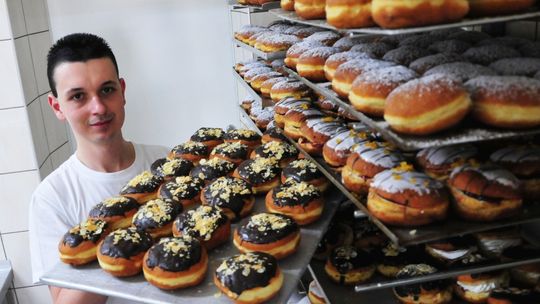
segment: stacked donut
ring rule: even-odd
[[[440,1],[424,0],[411,1],[405,0],[294,0],[281,0],[281,8],[288,11],[294,10],[299,17],[309,20],[314,19],[325,19],[331,25],[340,29],[370,27],[375,25],[391,29],[409,27],[415,27],[460,21],[465,16],[477,17],[482,16],[492,16],[518,13],[528,9],[534,4],[534,0],[503,1],[497,0],[444,0]]]

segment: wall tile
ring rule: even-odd
[[[48,287],[45,285],[40,285],[38,286],[16,289],[19,304],[32,304],[36,303],[43,304],[52,304],[52,302]]]
[[[11,25],[12,33],[12,37],[16,38],[27,34],[23,11],[23,6],[21,0],[5,0],[7,4],[8,12]]]
[[[45,127],[45,130],[49,147],[49,151],[53,151],[68,140],[68,137],[66,127],[66,123],[57,119],[48,103],[47,96],[46,94],[40,97],[39,99],[41,106]]]
[[[23,7],[24,11],[24,16],[26,24],[27,32],[30,34],[47,30],[49,28],[45,0],[22,0]]]
[[[21,85],[15,52],[14,44],[12,40],[7,40],[5,41],[0,41],[0,92],[2,92],[2,98],[0,98],[0,109],[24,106],[24,97]]]
[[[2,199],[0,202],[0,209],[5,210],[9,209],[9,212],[0,212],[0,231],[3,233],[28,230],[28,221],[29,205],[32,193],[40,182],[39,170],[32,171],[0,175],[0,193],[2,193]]]
[[[52,163],[53,168],[55,169],[59,167],[62,163],[70,157],[73,153],[71,150],[71,145],[67,142],[63,145],[50,156]]]
[[[11,38],[11,27],[9,22],[9,18],[7,6],[5,0],[0,0],[0,40],[8,39]]]
[[[25,100],[27,104],[33,100],[38,97],[37,90],[37,86],[32,59],[30,48],[29,40],[27,36],[15,39],[15,47],[18,64],[24,95]]]
[[[3,299],[2,304],[18,304],[17,298],[16,295],[16,290],[12,289],[8,289],[5,299]]]
[[[30,46],[37,84],[38,90],[38,94],[40,95],[50,90],[47,79],[46,70],[46,57],[49,49],[51,45],[51,40],[49,31],[37,34],[29,35],[30,42]]]
[[[32,280],[31,265],[29,251],[28,231],[25,232],[11,233],[2,235],[4,245],[7,257],[10,260],[13,267],[14,281],[14,288],[30,286],[33,285]]]
[[[27,107],[29,121],[32,135],[35,152],[38,164],[42,164],[43,162],[48,156],[50,152],[46,136],[44,121],[42,113],[41,105],[39,99],[37,99]]]
[[[33,146],[32,136],[30,130],[29,123],[27,115],[26,108],[15,108],[17,109],[0,110],[0,138],[3,142],[0,146],[0,173],[5,173],[37,169],[38,167],[33,149],[29,148]]]
[[[52,162],[50,158],[48,158],[41,166],[39,170],[41,180],[45,179],[54,169],[53,170]]]

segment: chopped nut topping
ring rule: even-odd
[[[69,230],[69,233],[79,235],[84,239],[87,240],[93,237],[93,236],[101,234],[104,230],[107,224],[105,221],[94,219],[87,219]]]

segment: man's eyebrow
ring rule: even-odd
[[[117,84],[117,83],[111,80],[107,81],[104,82],[104,84],[103,82],[101,86],[111,85],[111,84],[116,86]]]
[[[82,88],[73,88],[69,89],[66,93],[67,94],[78,92],[84,91],[84,89]]]

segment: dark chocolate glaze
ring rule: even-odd
[[[217,179],[210,184],[202,191],[207,204],[212,206],[229,209],[234,213],[237,219],[239,219],[241,211],[245,204],[245,202],[253,197],[250,185],[242,179],[230,177],[222,177]]]
[[[285,142],[288,140],[278,128],[268,128],[264,133],[264,135],[268,135],[269,136],[273,139],[275,139],[279,141],[283,141]]]
[[[283,175],[286,179],[290,178],[298,182],[304,181],[307,182],[323,177],[322,173],[317,169],[316,165],[309,160],[305,159],[300,159],[292,162],[287,165],[283,170]]]
[[[133,217],[133,225],[139,229],[144,230],[160,228],[173,221],[183,210],[182,204],[173,201],[157,199],[156,200],[152,200],[143,205]]]
[[[353,226],[354,238],[355,240],[359,240],[363,238],[380,235],[380,231],[375,225],[371,223],[371,221],[363,219],[361,219],[353,222]]]
[[[492,290],[490,294],[490,298],[500,300],[504,300],[508,301],[513,304],[536,304],[540,303],[540,293],[532,290],[515,288],[514,286],[509,288],[499,288]]]
[[[250,219],[242,225],[237,229],[241,242],[245,241],[256,244],[267,244],[279,241],[299,231],[299,228],[296,222],[291,218],[285,215],[273,213],[261,213],[250,217]]]
[[[218,128],[213,128],[203,127],[199,129],[190,137],[191,141],[201,142],[213,140],[218,140],[223,139],[223,136],[224,132],[222,129]]]
[[[145,252],[153,245],[153,241],[151,235],[134,227],[130,227],[125,229],[118,229],[111,233],[104,239],[100,249],[100,254],[116,258],[123,258],[128,259],[143,252]]]
[[[240,144],[237,142],[226,142],[217,146],[212,150],[211,155],[221,155],[233,159],[240,159],[244,160],[248,158],[248,148],[245,144]]]
[[[184,200],[189,200],[194,198],[199,195],[201,191],[204,186],[204,181],[197,177],[187,176],[181,176],[174,179],[164,184],[160,189],[160,196],[165,199],[169,199],[177,201]]]
[[[208,146],[198,142],[188,142],[176,146],[172,149],[172,153],[180,155],[185,154],[190,154],[202,156],[208,156],[210,152]]]
[[[123,216],[127,212],[138,209],[140,205],[139,205],[135,199],[128,197],[123,197],[119,196],[117,197],[112,197],[104,200],[93,207],[89,212],[89,216],[93,218],[101,218],[117,216]]]
[[[79,245],[85,241],[90,241],[96,244],[106,231],[107,227],[108,226],[106,222],[98,219],[89,219],[84,222],[77,225],[69,230],[64,236],[62,241],[70,247],[75,247]]]
[[[145,173],[149,177],[142,182],[134,185],[131,185],[132,181],[128,182],[121,191],[120,194],[129,194],[144,193],[148,193],[156,191],[163,181],[163,178],[152,174],[146,171],[134,178],[137,178]]]
[[[298,150],[293,146],[287,143],[283,142],[272,141],[262,145],[255,149],[255,154],[260,157],[271,158],[275,158],[279,161],[283,159],[292,158],[296,158],[298,155]]]
[[[223,139],[228,140],[238,140],[255,141],[255,142],[260,140],[261,136],[256,132],[251,130],[243,129],[237,129],[233,130],[230,130],[225,133],[223,137]]]
[[[188,235],[205,241],[209,241],[216,230],[227,223],[228,219],[226,215],[218,208],[213,206],[201,206],[196,209],[180,214],[175,221],[175,226],[178,231],[181,231],[183,235]],[[195,227],[199,227],[204,225],[204,233],[201,234],[201,230]]]
[[[373,254],[365,250],[353,247],[353,246],[346,245],[335,248],[332,252],[329,258],[330,263],[333,265],[340,274],[345,274],[353,270],[374,265],[374,258]]]
[[[301,206],[305,207],[312,201],[321,198],[321,195],[319,191],[315,186],[302,182],[298,183],[298,182],[291,181],[284,184],[278,186],[273,189],[272,197],[274,205],[282,207],[287,206]]]
[[[533,258],[538,257],[540,256],[540,248],[532,246],[533,245],[526,245],[522,246],[515,246],[507,248],[502,252],[502,256],[509,259],[516,260],[520,260]]]
[[[262,184],[272,180],[278,176],[280,172],[280,168],[277,161],[265,158],[256,158],[247,160],[241,163],[238,168],[238,172],[241,177],[249,182],[254,185]]]
[[[210,181],[223,176],[227,175],[232,172],[235,168],[234,164],[228,161],[222,159],[216,158],[211,159],[206,161],[202,160],[201,161],[198,166],[194,167],[191,171],[190,175],[194,177],[198,177],[206,181]]]
[[[409,264],[418,263],[424,260],[425,256],[422,249],[418,246],[402,247],[397,247],[390,242],[380,250],[380,255],[379,259],[383,265],[392,266],[404,266]]]
[[[406,297],[410,295],[416,298],[420,295],[422,289],[426,290],[426,291],[447,289],[446,288],[451,284],[451,280],[438,280],[434,281],[431,281],[420,284],[415,284],[403,286],[399,286],[394,288],[395,292],[401,297]],[[401,279],[408,278],[425,275],[437,272],[436,268],[423,264],[412,264],[406,266],[400,270],[396,276],[397,279]]]
[[[238,295],[240,295],[243,291],[259,287],[267,286],[278,270],[277,260],[272,256],[268,254],[260,252],[253,252],[249,253],[235,255],[223,261],[221,265],[217,269],[215,273],[218,280],[227,288]]]
[[[200,262],[202,257],[202,245],[197,239],[187,236],[189,237],[178,237],[162,238],[159,243],[152,246],[148,252],[148,257],[145,264],[150,268],[158,267],[166,271],[175,272],[185,271],[194,265]]]
[[[179,176],[183,176],[188,175],[193,167],[193,163],[191,161],[179,158],[177,159],[170,160],[166,158],[162,158],[155,161],[151,166],[151,171],[153,175],[159,176],[163,178],[168,177]],[[164,165],[165,165],[169,162],[169,166],[172,166],[170,172],[166,172]]]

